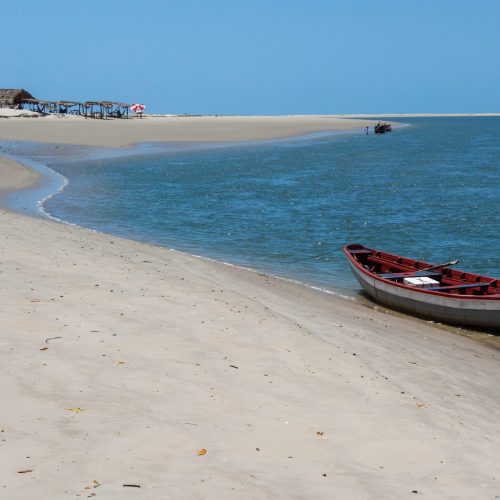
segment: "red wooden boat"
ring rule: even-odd
[[[500,332],[500,284],[498,279],[478,275],[450,268],[451,263],[436,265],[399,256],[369,248],[359,244],[350,244],[343,248],[355,276],[367,294],[380,304],[412,314],[438,321],[472,327],[491,329]]]

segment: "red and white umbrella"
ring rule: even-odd
[[[146,106],[145,105],[140,103],[136,103],[131,106],[131,110],[135,112],[143,112]]]

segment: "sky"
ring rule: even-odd
[[[145,103],[150,113],[231,114],[249,115],[377,113],[453,113],[500,112],[500,1],[496,0],[216,0],[86,0],[81,2],[25,0],[22,4],[3,2],[0,24],[0,88],[25,88],[37,98],[51,100],[108,100]]]

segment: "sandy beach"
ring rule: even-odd
[[[145,116],[145,118],[97,120],[68,115],[53,115],[48,117],[30,118],[12,118],[0,119],[0,137],[5,140],[20,140],[108,147],[123,147],[136,143],[166,141],[256,141],[298,136],[310,133],[328,131],[338,131],[356,129],[362,130],[365,126],[372,126],[377,122],[372,119],[344,118],[336,116],[198,116],[191,117],[175,116]]]
[[[13,500],[84,498],[119,499],[402,499],[492,499],[500,497],[500,441],[495,416],[500,414],[497,383],[500,372],[500,350],[442,327],[258,273],[148,245],[0,209],[0,348],[2,355],[0,386],[3,402],[0,417],[0,499]],[[54,118],[0,119],[1,139],[122,147],[138,142],[256,140],[370,125],[374,122],[331,117],[213,117],[99,121]],[[10,160],[0,159],[0,193],[28,187],[37,181],[36,173]]]

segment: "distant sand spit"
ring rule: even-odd
[[[63,115],[54,115],[49,117],[27,118],[14,117],[0,120],[0,137],[4,140],[20,140],[108,147],[123,147],[142,142],[197,141],[221,142],[226,141],[256,141],[298,136],[315,132],[357,129],[361,130],[366,126],[373,126],[374,121],[354,118],[343,118],[332,116],[240,116],[197,116],[193,117],[163,116],[147,116],[143,118],[99,120]]]
[[[500,113],[450,113],[446,114],[440,113],[415,113],[397,114],[391,113],[385,114],[360,114],[342,115],[338,115],[347,118],[384,118],[417,117],[437,117],[435,118],[444,117],[499,117]]]
[[[34,113],[24,112],[24,117],[16,116],[23,111],[13,110],[0,110],[0,137],[4,140],[19,140],[107,147],[126,147],[136,143],[147,142],[209,141],[213,142],[236,141],[258,141],[298,136],[318,132],[354,130],[361,130],[367,126],[372,127],[380,116],[385,118],[465,116],[500,116],[494,113],[472,114],[397,114],[343,115],[301,115],[279,116],[193,116],[147,115],[142,118],[99,120],[70,115],[53,115],[42,117]]]

